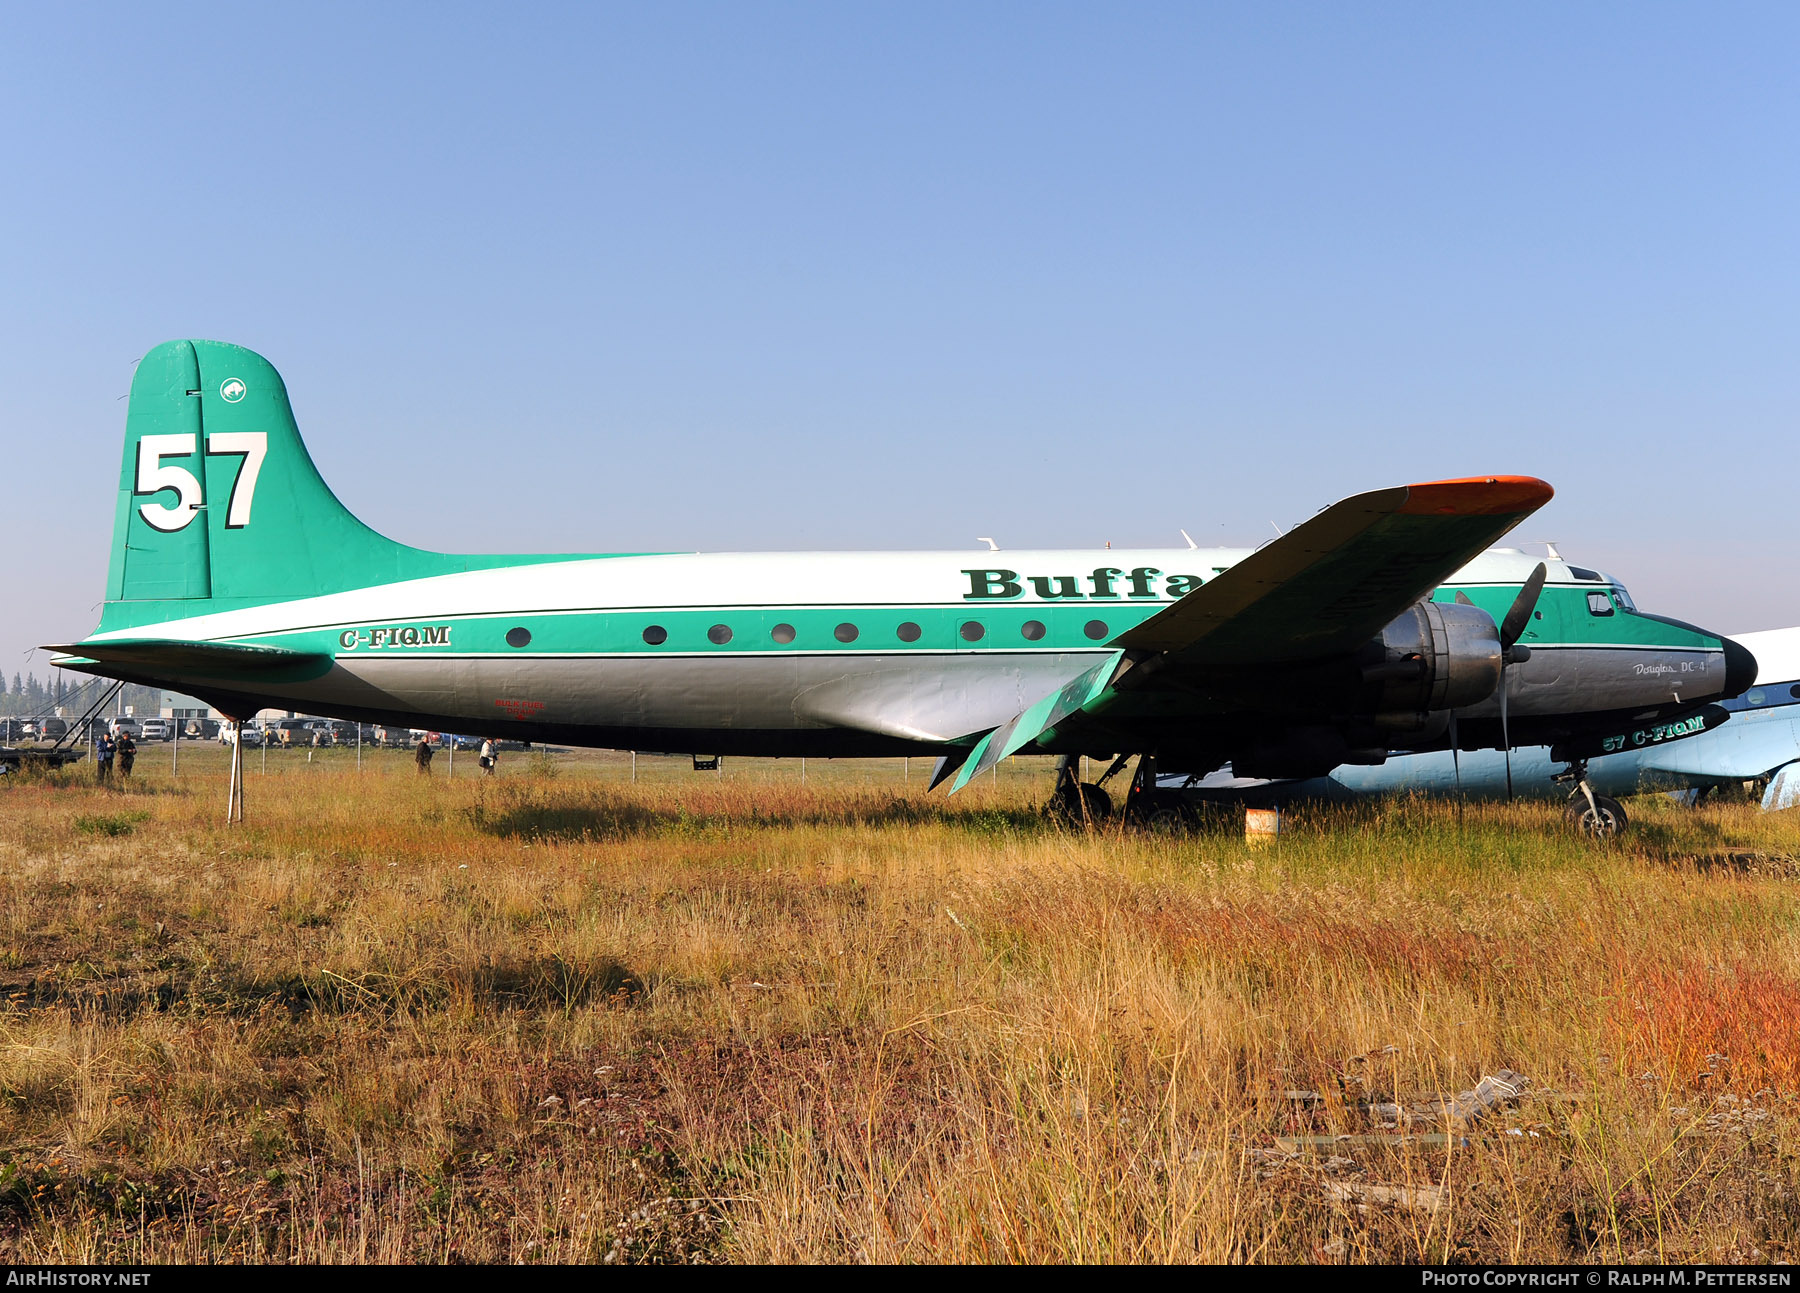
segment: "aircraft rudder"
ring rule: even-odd
[[[202,504],[203,451],[198,367],[192,341],[173,341],[154,347],[139,363],[131,385],[115,514],[107,593],[107,601],[193,600],[210,596],[210,564],[204,525],[196,525]]]

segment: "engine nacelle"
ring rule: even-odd
[[[1378,640],[1384,659],[1365,666],[1362,673],[1365,682],[1382,684],[1377,710],[1386,714],[1423,713],[1468,707],[1487,699],[1499,685],[1503,660],[1498,626],[1490,615],[1474,606],[1457,603],[1419,602],[1384,628]]]

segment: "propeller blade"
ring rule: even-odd
[[[1449,735],[1453,764],[1456,794],[1460,812],[1460,807],[1462,800],[1462,785],[1460,775],[1459,740],[1458,723],[1456,713],[1452,710],[1449,717]]]
[[[1503,649],[1510,649],[1521,637],[1528,625],[1547,578],[1547,566],[1540,562],[1525,582],[1502,621],[1499,630],[1500,641]]]
[[[1501,672],[1500,685],[1500,718],[1505,765],[1507,796],[1509,804],[1514,800],[1514,793],[1510,758],[1511,748],[1508,720],[1508,675],[1503,665]]]

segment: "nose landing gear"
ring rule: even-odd
[[[1566,813],[1580,835],[1596,839],[1611,840],[1624,833],[1630,824],[1623,806],[1615,799],[1595,793],[1587,779],[1587,760],[1572,760],[1568,769],[1555,775],[1555,781],[1572,783]]]

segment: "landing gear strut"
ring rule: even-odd
[[[1587,779],[1587,760],[1572,760],[1568,769],[1554,776],[1556,781],[1573,783],[1567,809],[1568,815],[1580,834],[1598,839],[1612,839],[1620,835],[1628,828],[1629,822],[1624,808],[1617,800],[1595,793]]]
[[[1186,833],[1194,824],[1191,813],[1178,795],[1160,790],[1158,784],[1157,760],[1154,754],[1146,753],[1140,757],[1130,788],[1126,811],[1131,820],[1152,833],[1173,835]]]
[[[1140,756],[1120,811],[1131,824],[1157,834],[1179,835],[1189,832],[1199,819],[1179,794],[1158,789],[1156,757],[1150,753]],[[1124,769],[1134,755],[1129,752],[1116,757],[1095,782],[1082,784],[1078,779],[1078,756],[1062,756],[1057,763],[1056,783],[1048,809],[1051,816],[1063,825],[1082,826],[1104,822],[1113,816],[1114,804],[1103,784]]]

